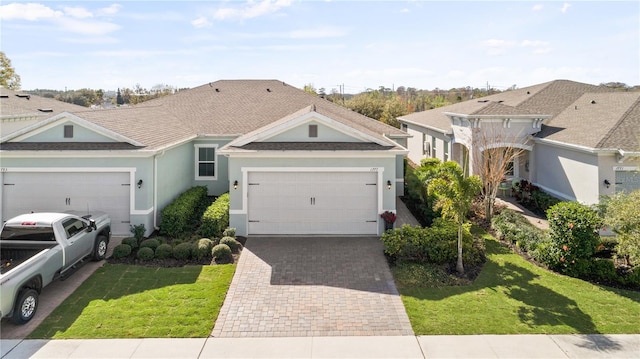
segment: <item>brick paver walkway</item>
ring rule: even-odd
[[[381,242],[376,237],[250,237],[243,251],[231,285],[211,335],[215,337],[331,336],[414,335],[384,256]]]

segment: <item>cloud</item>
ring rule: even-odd
[[[213,24],[209,21],[208,21],[206,17],[202,16],[198,18],[191,21],[191,23],[194,27],[198,28],[202,28],[211,27],[212,25]]]
[[[277,12],[282,8],[287,7],[291,5],[291,0],[265,0],[258,2],[251,0],[249,1],[240,7],[241,8],[227,7],[218,9],[213,15],[216,20],[239,20],[255,18]]]
[[[533,12],[534,11],[538,11],[542,10],[544,6],[541,4],[537,4],[532,7]]]
[[[14,3],[0,6],[0,19],[5,20],[21,20],[36,21],[44,19],[49,19],[61,17],[63,16],[63,12],[54,10],[44,5],[32,3],[23,4],[19,3]]]
[[[103,8],[102,8],[98,10],[98,13],[102,15],[113,15],[119,12],[119,11],[122,7],[121,5],[117,4],[113,4],[107,7]]]
[[[568,3],[564,3],[560,11],[563,13],[566,13],[571,6],[572,5]]]
[[[94,21],[81,21],[76,19],[68,18],[61,18],[56,21],[62,26],[65,31],[76,33],[84,35],[104,35],[118,30],[121,28],[119,25],[108,22]]]
[[[539,40],[523,40],[520,45],[523,47],[535,47],[548,46],[549,44],[548,42]]]
[[[86,9],[82,7],[64,7],[63,10],[65,14],[75,18],[89,18],[94,17],[92,13]]]

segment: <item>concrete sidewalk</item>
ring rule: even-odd
[[[2,359],[46,358],[82,358],[86,359],[101,358],[300,358],[486,358],[640,358],[640,335],[475,335],[471,336],[431,336],[341,337],[287,337],[265,338],[205,338],[183,339],[115,339],[65,340],[0,340]]]

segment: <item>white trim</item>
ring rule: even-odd
[[[373,151],[267,151],[229,150],[226,145],[219,150],[219,153],[228,157],[245,158],[376,158],[395,157],[399,155],[404,155],[408,154],[409,150],[395,150]]]
[[[609,152],[613,153],[617,150],[610,150],[598,149],[586,146],[571,144],[548,139],[533,137],[534,142],[545,144],[556,147],[568,149],[581,151],[592,154],[599,153],[605,153]]]
[[[206,181],[217,180],[218,176],[218,150],[219,144],[201,143],[202,144],[194,143],[194,165],[195,167],[194,172],[194,176],[196,181]],[[213,161],[214,167],[214,176],[199,176],[199,165],[201,162],[205,163],[209,163],[212,161],[200,161],[199,156],[199,148],[214,148],[214,157]]]
[[[501,142],[497,142],[499,143],[493,143],[486,146],[480,147],[478,148],[481,152],[487,149],[501,148],[505,148],[512,147],[523,149],[528,151],[532,151],[533,149],[533,145],[526,145],[519,143]]]
[[[238,209],[230,209],[229,213],[237,215],[247,215],[245,219],[245,225],[248,231],[249,226],[248,222],[248,178],[249,172],[334,172],[378,172],[377,181],[378,193],[377,204],[378,202],[377,209],[382,214],[383,192],[383,186],[385,190],[387,185],[384,185],[383,179],[384,167],[241,167],[242,178],[242,182],[239,187],[242,192],[242,208]]]
[[[145,158],[153,156],[157,151],[139,150],[106,150],[84,151],[73,150],[73,151],[62,150],[34,151],[8,151],[0,149],[0,152],[3,158],[73,158]]]

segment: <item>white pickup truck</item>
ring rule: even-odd
[[[37,309],[39,295],[42,289],[54,280],[63,277],[71,271],[82,261],[89,257],[95,260],[104,260],[111,234],[111,220],[106,213],[94,213],[90,215],[81,216],[77,213],[30,213],[15,217],[5,222],[0,233],[0,318],[9,317],[15,324],[24,324],[33,318]]]

